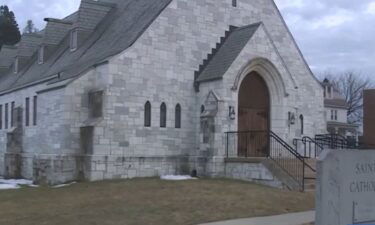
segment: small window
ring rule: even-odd
[[[331,100],[332,96],[332,87],[330,86],[328,86],[328,98],[330,98]]]
[[[97,91],[89,93],[89,105],[90,117],[93,118],[98,118],[103,116],[103,91]]]
[[[237,7],[237,0],[232,0],[232,5],[233,7]]]
[[[33,99],[33,125],[36,126],[37,124],[37,96],[34,96]]]
[[[73,51],[77,49],[78,45],[78,33],[77,29],[75,29],[71,31],[70,38],[70,50]]]
[[[30,99],[27,97],[25,100],[25,125],[28,126],[30,125]]]
[[[15,103],[14,100],[11,104],[11,127],[14,127],[14,113],[15,107]]]
[[[165,103],[162,103],[160,107],[160,127],[164,128],[166,127],[167,115],[167,108]]]
[[[336,110],[331,110],[331,120],[333,121],[337,121],[338,119],[338,111]]]
[[[148,100],[145,104],[144,111],[144,126],[147,127],[151,127],[151,104]]]
[[[14,73],[17,74],[18,73],[19,65],[19,58],[17,57],[15,58],[14,67]]]
[[[5,129],[8,129],[9,123],[8,125],[9,119],[9,107],[7,102],[5,105],[5,117],[4,121],[5,125]]]
[[[205,109],[205,106],[203,105],[201,105],[201,114],[204,113]]]
[[[304,133],[304,116],[302,115],[300,115],[300,121],[301,131],[301,135],[305,134]]]
[[[0,105],[0,129],[3,129],[3,105]]]
[[[40,46],[39,50],[38,51],[38,64],[43,64],[44,62],[44,46]]]
[[[177,104],[175,110],[175,128],[181,128],[181,108],[180,104]]]

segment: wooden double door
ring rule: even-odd
[[[239,157],[264,157],[268,155],[268,142],[269,136],[268,132],[269,126],[269,114],[268,109],[259,109],[243,108],[239,108],[239,123],[238,146],[238,151]]]
[[[268,155],[269,147],[270,107],[270,100],[268,88],[266,83],[258,73],[252,72],[245,77],[241,84],[239,92],[238,119],[238,157],[264,157]]]

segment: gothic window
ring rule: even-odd
[[[145,114],[144,117],[144,126],[147,127],[151,127],[151,104],[148,100],[145,105],[144,114]]]
[[[167,108],[165,103],[162,103],[160,107],[160,127],[164,128],[166,127],[167,117]]]
[[[0,129],[4,128],[3,127],[3,105],[0,105]]]
[[[8,103],[6,103],[5,106],[5,120],[4,121],[5,125],[5,129],[8,129],[9,116],[9,112]]]
[[[30,99],[27,97],[25,101],[25,125],[28,126],[30,125]]]
[[[237,0],[232,0],[232,5],[233,7],[237,7]]]
[[[97,91],[89,93],[89,103],[90,117],[93,118],[97,118],[102,117],[103,113],[103,91]]]
[[[205,110],[205,106],[203,105],[201,105],[201,115]]]
[[[300,121],[301,131],[301,135],[305,134],[304,133],[304,116],[302,115],[300,115]]]
[[[180,104],[177,104],[175,110],[175,128],[181,128],[181,108]]]
[[[14,100],[11,104],[11,127],[14,127],[14,113],[15,107],[15,103]]]
[[[34,96],[33,99],[33,124],[34,126],[37,125],[37,96]]]

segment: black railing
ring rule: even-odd
[[[304,158],[297,152],[287,143],[274,133],[270,131],[270,151],[269,158],[271,159],[292,178],[297,182],[302,192],[304,189],[304,185],[305,181],[304,177],[305,171],[305,165]]]
[[[300,139],[295,139],[293,140],[293,144],[297,152],[306,158],[317,158],[321,153],[324,149],[324,148],[321,144],[317,142],[313,139],[307,136],[304,137]]]
[[[356,149],[360,148],[360,144],[354,139],[355,140],[350,140],[343,136],[336,134],[322,134],[320,135],[316,135],[315,138],[316,143],[317,143],[325,148],[332,149]]]
[[[304,157],[280,137],[271,131],[246,131],[242,132],[226,132],[226,158],[238,158],[261,157],[266,157],[272,160],[299,185],[301,191],[304,190],[305,179],[310,179],[305,177],[305,170],[309,169],[315,172],[313,168],[304,161]]]

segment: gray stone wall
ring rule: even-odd
[[[89,73],[70,85],[68,93],[76,93],[77,102],[81,102],[85,93],[79,90],[98,88],[105,90],[104,116],[101,120],[95,122],[93,156],[134,157],[170,157],[174,156],[209,157],[207,166],[201,166],[204,173],[222,175],[225,146],[224,131],[235,130],[238,122],[229,120],[227,110],[230,105],[237,106],[238,93],[231,89],[240,70],[253,59],[262,57],[268,59],[280,74],[279,83],[274,83],[275,86],[283,86],[283,90],[273,90],[274,106],[272,110],[272,129],[287,140],[292,140],[297,132],[297,125],[287,127],[287,113],[291,111],[297,114],[304,114],[306,123],[306,134],[312,136],[323,131],[325,127],[322,121],[323,113],[323,104],[321,88],[304,63],[272,1],[263,1],[240,2],[237,8],[231,7],[231,1],[223,0],[190,1],[174,0],[151,25],[133,46],[117,56],[113,57],[100,75]],[[263,21],[265,26],[258,30],[255,36],[248,44],[222,80],[201,85],[201,91],[197,94],[193,88],[194,72],[223,35],[230,25],[241,26]],[[200,122],[200,108],[212,89],[221,99],[215,121],[212,143],[203,143]],[[87,107],[74,105],[73,128],[76,132],[74,136],[78,137],[78,129],[87,118]],[[144,127],[144,105],[148,100],[152,104],[152,120],[151,127]],[[182,129],[174,129],[174,110],[177,103],[182,106]],[[167,128],[159,128],[160,106],[164,102],[167,106]],[[190,170],[200,165],[192,160]],[[101,85],[95,82],[101,78]],[[276,79],[269,76],[269,80]]]
[[[225,164],[225,169],[224,176],[228,178],[237,179],[242,180],[249,181],[274,187],[279,188],[283,188],[283,186],[282,182],[277,179],[262,163],[255,163],[243,162],[245,163],[237,162],[229,162]]]
[[[147,29],[136,43],[122,53],[109,59],[108,64],[97,66],[71,83],[65,88],[42,93],[38,97],[38,125],[25,128],[23,174],[26,178],[37,177],[41,180],[49,180],[53,183],[66,181],[83,177],[91,180],[160,175],[171,173],[188,173],[195,169],[201,174],[216,176],[224,175],[223,157],[225,153],[225,143],[224,132],[237,129],[237,121],[228,119],[228,106],[237,106],[238,90],[232,90],[241,69],[251,65],[252,60],[264,58],[270,62],[268,66],[276,69],[279,74],[263,74],[269,82],[273,102],[272,113],[272,129],[287,140],[291,140],[297,132],[297,126],[287,127],[287,112],[291,111],[305,116],[306,134],[312,136],[316,133],[323,133],[325,126],[323,116],[323,96],[321,88],[305,64],[273,2],[269,0],[239,1],[237,8],[231,7],[231,0],[174,0]],[[241,26],[255,23],[261,21],[265,24],[259,29],[221,80],[203,84],[199,93],[194,90],[194,72],[231,25]],[[213,90],[219,96],[217,113],[212,120],[210,140],[207,144],[203,142],[200,107],[205,103],[208,93]],[[16,105],[23,105],[25,96],[32,97],[39,90],[43,89],[46,85],[39,85],[1,96],[0,103],[16,101]],[[103,116],[99,118],[90,118],[88,93],[99,90],[103,92]],[[93,127],[92,148],[89,152],[82,152],[81,127]],[[148,100],[152,106],[152,118],[151,127],[144,127],[144,105]],[[167,128],[160,128],[160,105],[164,102],[167,107]],[[175,107],[178,103],[182,107],[182,121],[181,128],[174,128],[175,118]],[[5,132],[0,131],[0,163],[3,163],[6,139]]]
[[[9,103],[9,128],[4,130],[4,123],[3,128],[0,132],[0,157],[1,163],[0,175],[5,176],[6,174],[5,168],[20,168],[20,177],[53,184],[75,179],[76,170],[75,165],[69,165],[70,161],[75,161],[75,159],[68,159],[77,150],[69,148],[66,144],[70,142],[70,132],[67,119],[64,113],[64,89],[60,89],[48,92],[37,93],[47,88],[47,84],[42,84],[26,88],[4,95],[0,96],[0,103],[4,108],[5,103]],[[14,153],[9,145],[7,149],[8,137],[8,133],[14,132],[15,127],[11,127],[11,102],[15,102],[15,108],[20,107],[22,110],[22,125],[18,128],[22,130],[22,151]],[[33,120],[34,96],[38,96],[37,103],[37,124],[34,125]],[[25,125],[26,117],[26,100],[27,96],[30,100],[29,111],[29,126]],[[4,155],[11,151],[8,162],[4,161]],[[3,123],[5,116],[3,110]]]

